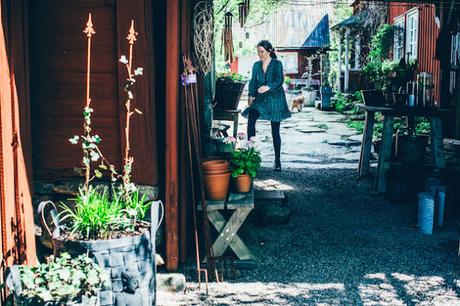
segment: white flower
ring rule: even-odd
[[[100,156],[97,152],[93,151],[91,151],[90,155],[91,157],[91,161],[98,161],[100,157]]]
[[[136,75],[143,75],[143,68],[141,67],[137,67],[139,68],[135,69],[134,74],[134,75],[138,76]]]
[[[245,133],[240,132],[240,133],[237,134],[237,138],[241,140],[243,140],[245,137]]]
[[[250,148],[254,148],[254,142],[250,140],[250,141],[247,142],[247,146],[250,150]]]
[[[72,144],[77,144],[79,140],[79,136],[75,135],[75,136],[69,139],[69,142]]]
[[[257,140],[256,136],[252,136],[249,140],[253,142],[256,142]]]
[[[122,55],[119,60],[120,62],[124,64],[128,64],[128,60],[125,55]]]

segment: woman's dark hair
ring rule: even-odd
[[[271,43],[267,40],[261,40],[257,45],[257,47],[263,47],[266,51],[270,53],[271,58],[277,59],[277,57],[275,53],[275,50]]]

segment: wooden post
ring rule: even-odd
[[[355,36],[355,59],[354,68],[356,69],[360,69],[360,63],[361,45],[361,38],[359,34]]]
[[[170,271],[177,270],[179,257],[178,242],[179,225],[178,206],[178,135],[178,123],[177,119],[178,113],[179,83],[179,62],[180,58],[179,49],[179,27],[180,23],[179,18],[179,0],[168,0],[166,6],[166,48],[167,52],[166,61],[166,119],[166,133],[165,176],[165,206],[166,268]]]
[[[338,31],[338,69],[337,88],[340,93],[342,90],[341,82],[342,64],[342,36],[341,31]]]
[[[347,92],[348,92],[349,88],[349,45],[349,37],[350,31],[347,27],[345,35],[345,65],[344,84],[344,91]]]

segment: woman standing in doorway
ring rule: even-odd
[[[244,110],[242,115],[248,119],[248,123],[247,132],[248,138],[255,136],[256,132],[255,126],[258,119],[267,120],[271,121],[271,127],[275,156],[275,171],[281,171],[281,163],[280,159],[281,149],[280,124],[282,120],[291,116],[287,103],[285,93],[282,87],[284,76],[282,63],[278,60],[273,47],[270,42],[266,40],[262,40],[257,44],[257,49],[260,60],[255,63],[252,70],[252,76],[249,85],[249,99],[248,101],[249,107]]]

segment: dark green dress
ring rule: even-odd
[[[272,59],[264,74],[262,61],[259,61],[254,64],[252,71],[252,76],[249,85],[249,96],[256,97],[250,107],[246,108],[241,114],[247,119],[250,109],[256,109],[260,114],[259,119],[279,122],[287,118],[292,117],[288,107],[284,90],[282,86],[284,81],[283,67],[281,62],[276,59]],[[261,94],[257,93],[258,88],[265,85],[271,89],[265,93]]]

